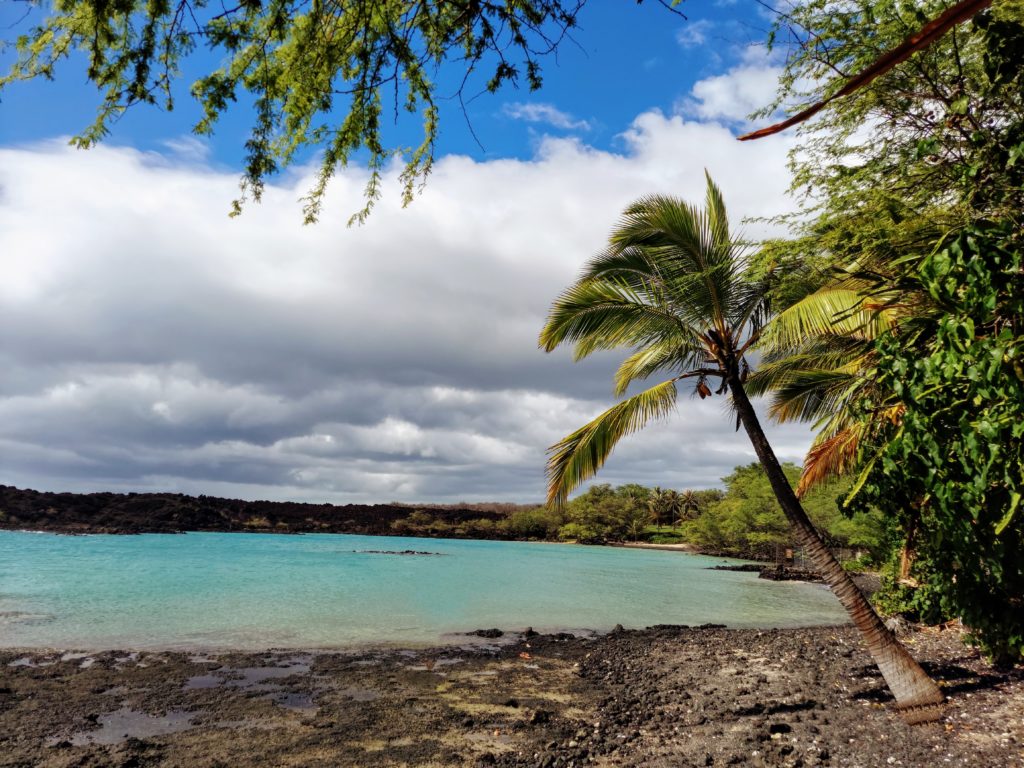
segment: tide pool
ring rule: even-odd
[[[0,646],[96,649],[131,648],[340,648],[366,644],[422,645],[440,642],[444,635],[481,628],[560,630],[683,624],[719,623],[734,627],[789,627],[846,622],[846,615],[829,590],[818,585],[770,582],[746,573],[707,570],[723,560],[673,552],[554,544],[356,536],[331,534],[293,535],[223,533],[64,536],[40,533],[0,531]],[[374,554],[368,551],[428,551],[437,555]]]

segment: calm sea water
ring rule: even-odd
[[[186,535],[74,536],[0,531],[0,645],[91,649],[223,647],[245,649],[276,647],[341,647],[364,644],[417,644],[438,642],[443,635],[477,628],[608,629],[619,623],[631,628],[660,623],[720,623],[738,627],[780,627],[843,622],[847,618],[832,594],[821,586],[763,581],[754,574],[707,570],[721,560],[679,553],[568,545],[353,536],[191,533]],[[435,551],[441,556],[405,556],[366,553],[366,549]]]

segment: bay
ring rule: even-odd
[[[480,628],[604,631],[615,626],[719,623],[735,627],[793,627],[846,622],[846,615],[830,591],[818,585],[759,580],[756,574],[708,570],[724,560],[675,552],[539,543],[353,536],[333,534],[292,535],[221,533],[65,536],[41,533],[0,531],[0,647],[187,649],[341,648],[364,645],[422,645],[455,640],[454,634]],[[392,554],[409,550],[434,554]]]

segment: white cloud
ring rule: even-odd
[[[750,46],[743,50],[740,62],[723,74],[706,78],[695,83],[687,97],[676,106],[676,112],[703,120],[714,120],[732,123],[745,123],[750,114],[770,104],[774,99],[782,69],[776,59],[762,46]]]
[[[168,139],[161,142],[178,160],[186,162],[203,163],[210,159],[212,152],[208,142],[191,135],[184,135],[172,139]]]
[[[693,48],[703,45],[707,40],[708,35],[714,27],[714,22],[706,19],[694,21],[688,21],[676,32],[676,40],[678,44],[684,48]]]
[[[530,123],[546,124],[562,130],[579,130],[588,131],[591,127],[587,121],[578,119],[548,103],[532,103],[514,102],[503,104],[502,113],[508,117]]]
[[[610,377],[617,355],[573,364],[569,353],[542,354],[535,341],[549,304],[600,246],[623,207],[642,194],[658,191],[701,200],[706,167],[723,188],[734,220],[787,211],[785,159],[790,137],[740,144],[727,128],[652,112],[641,115],[624,135],[624,153],[600,152],[576,140],[546,138],[533,159],[478,162],[458,155],[440,158],[424,195],[406,210],[388,193],[365,227],[347,230],[343,219],[360,204],[365,175],[350,169],[333,182],[321,224],[302,227],[298,199],[311,183],[307,176],[267,187],[263,202],[234,220],[225,216],[238,185],[235,175],[180,160],[106,146],[82,153],[57,142],[0,151],[0,326],[5,330],[0,355],[0,482],[52,490],[159,489],[249,497],[339,501],[541,499],[545,448],[613,402]],[[678,418],[626,441],[598,479],[610,483],[637,481],[669,487],[706,487],[754,455],[715,401],[684,400]],[[773,430],[785,458],[799,459],[809,435],[796,426]]]

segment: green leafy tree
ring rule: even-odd
[[[1018,419],[1020,373],[1015,369],[1021,324],[1019,259],[1024,191],[1024,8],[1018,0],[996,0],[990,9],[878,79],[857,96],[830,103],[816,123],[806,127],[794,161],[798,188],[814,191],[820,204],[798,239],[767,254],[766,271],[813,254],[817,264],[858,265],[874,273],[857,285],[835,281],[778,316],[793,346],[759,372],[775,379],[777,413],[816,420],[822,432],[804,467],[820,479],[836,472],[859,470],[854,508],[880,507],[888,514],[895,539],[902,544],[900,577],[913,576],[922,586],[902,601],[928,620],[961,616],[990,655],[1003,660],[1021,658],[1021,577],[1011,553],[1019,547],[1020,435],[1003,427]],[[783,96],[800,99],[799,86],[830,70],[852,71],[896,40],[924,14],[944,6],[865,1],[839,9],[820,3],[803,4],[795,11],[796,28],[817,29],[821,36],[804,40],[787,68]],[[832,301],[845,289],[853,288],[842,302]],[[878,21],[870,29],[859,23],[868,17]]]
[[[636,484],[628,484],[614,488],[607,484],[595,484],[565,507],[565,523],[559,531],[560,538],[577,540],[583,543],[599,543],[638,538],[646,527],[649,519],[648,502],[651,490]]]
[[[666,381],[626,398],[552,447],[548,460],[549,504],[563,504],[571,490],[599,470],[621,438],[642,428],[650,419],[667,417],[675,407],[678,381],[693,379],[700,397],[729,393],[738,424],[745,428],[779,503],[799,542],[849,613],[908,720],[932,719],[940,715],[943,694],[886,627],[821,539],[800,504],[765,435],[744,386],[749,368],[745,358],[767,316],[766,285],[745,278],[746,260],[730,234],[726,209],[720,192],[709,178],[704,209],[670,197],[651,196],[632,204],[611,234],[609,247],[589,262],[578,280],[555,301],[539,340],[548,352],[563,344],[573,344],[578,359],[603,349],[634,348],[615,375],[616,394],[624,395],[632,383],[664,371],[671,375]]]
[[[615,537],[615,532],[619,529],[624,518],[624,505],[610,484],[595,484],[564,509],[565,523],[560,530],[560,538],[580,541],[584,543],[602,543]]]
[[[506,83],[524,82],[532,91],[542,86],[540,59],[554,51],[574,26],[585,0],[416,1],[410,0],[243,0],[225,5],[204,0],[56,0],[47,18],[17,40],[18,59],[0,83],[0,90],[13,81],[54,77],[63,59],[82,54],[88,62],[87,76],[103,95],[96,121],[73,140],[80,148],[94,145],[126,110],[144,103],[173,109],[177,83],[190,56],[201,46],[221,54],[222,65],[191,83],[191,94],[202,106],[203,117],[193,128],[198,135],[211,135],[222,115],[239,101],[252,103],[253,119],[240,195],[232,207],[236,215],[247,196],[259,201],[267,178],[291,164],[303,148],[323,150],[319,174],[305,201],[306,222],[317,219],[327,184],[339,168],[364,157],[371,173],[365,190],[367,206],[352,219],[361,222],[380,195],[381,173],[391,156],[404,155],[403,199],[407,204],[431,171],[439,128],[436,70],[450,60],[463,78],[456,94],[459,100],[478,69],[491,93]],[[422,124],[422,141],[414,148],[388,147],[382,129],[388,113],[417,115]]]
[[[996,218],[1019,216],[1024,204],[1019,179],[1002,171],[1010,158],[1018,156],[1024,103],[1012,72],[1019,67],[1020,42],[1015,31],[1024,15],[1020,0],[995,0],[993,7],[934,40],[900,64],[869,81],[850,97],[829,101],[813,121],[800,126],[801,143],[791,156],[795,189],[816,200],[817,218],[804,220],[813,231],[834,218],[871,224],[864,232],[852,227],[835,230],[827,245],[847,264],[866,250],[884,250],[887,234],[878,222],[886,222],[894,229],[937,226],[940,231],[970,219],[970,210],[985,210]],[[895,0],[858,0],[838,6],[826,0],[809,0],[779,17],[770,42],[785,46],[789,53],[776,100],[763,111],[766,115],[779,106],[795,111],[810,102],[829,97],[847,87],[850,74],[866,70],[906,40],[909,34],[954,5],[946,0],[906,3]],[[960,195],[968,181],[971,195]]]
[[[1001,663],[1024,659],[1024,518],[1020,509],[1024,485],[1024,245],[1020,231],[1006,224],[968,227],[923,261],[917,270],[926,289],[943,309],[924,345],[917,349],[892,338],[880,340],[878,369],[881,381],[901,398],[906,410],[870,462],[856,505],[874,504],[888,512],[912,538],[918,561],[915,572],[924,584],[916,605],[928,607],[929,617],[960,616],[986,651]]]
[[[533,509],[517,510],[507,520],[506,530],[516,538],[537,539],[550,539],[557,538],[558,532],[563,523],[562,515],[556,510],[551,510],[545,507],[538,507]]]
[[[780,311],[762,338],[761,348],[769,358],[749,384],[752,392],[773,391],[772,416],[781,420],[814,421],[818,434],[806,461],[798,493],[828,477],[852,471],[861,464],[861,445],[872,442],[901,416],[903,403],[891,393],[881,392],[874,368],[877,358],[875,340],[882,334],[901,334],[907,343],[922,344],[921,329],[937,309],[918,281],[900,265],[922,260],[947,233],[980,218],[1008,218],[1019,223],[1024,194],[1024,98],[1018,75],[1024,55],[1023,12],[1020,0],[996,0],[991,10],[976,14],[971,22],[951,28],[910,57],[862,85],[856,94],[827,102],[815,122],[801,127],[801,141],[791,156],[795,192],[816,202],[789,219],[801,236],[762,248],[757,269],[773,280],[773,302]],[[936,1],[913,5],[887,0],[863,0],[841,7],[817,0],[801,4],[777,22],[773,40],[788,43],[789,56],[775,105],[798,107],[809,99],[828,98],[849,87],[847,78],[834,75],[868,70],[902,43],[910,30],[959,8],[974,14],[984,5]],[[876,408],[869,414],[855,405],[869,396]]]
[[[725,493],[721,499],[711,504],[689,527],[690,535],[695,543],[710,551],[769,560],[777,557],[780,549],[799,546],[775,496],[767,475],[759,463],[736,468],[724,481]],[[847,479],[818,484],[801,497],[801,503],[810,519],[829,546],[864,550],[868,560],[875,562],[888,556],[889,548],[885,522],[878,510],[872,509],[850,515],[841,511],[837,500],[845,496],[853,482]],[[789,483],[794,486],[802,474],[800,467],[786,462],[781,467]]]
[[[726,487],[724,498],[710,507],[692,528],[697,544],[719,552],[761,559],[771,559],[779,547],[792,545],[791,529],[777,501],[767,476],[759,463],[737,468],[723,480]],[[792,485],[800,470],[788,462],[781,467],[788,481]]]

